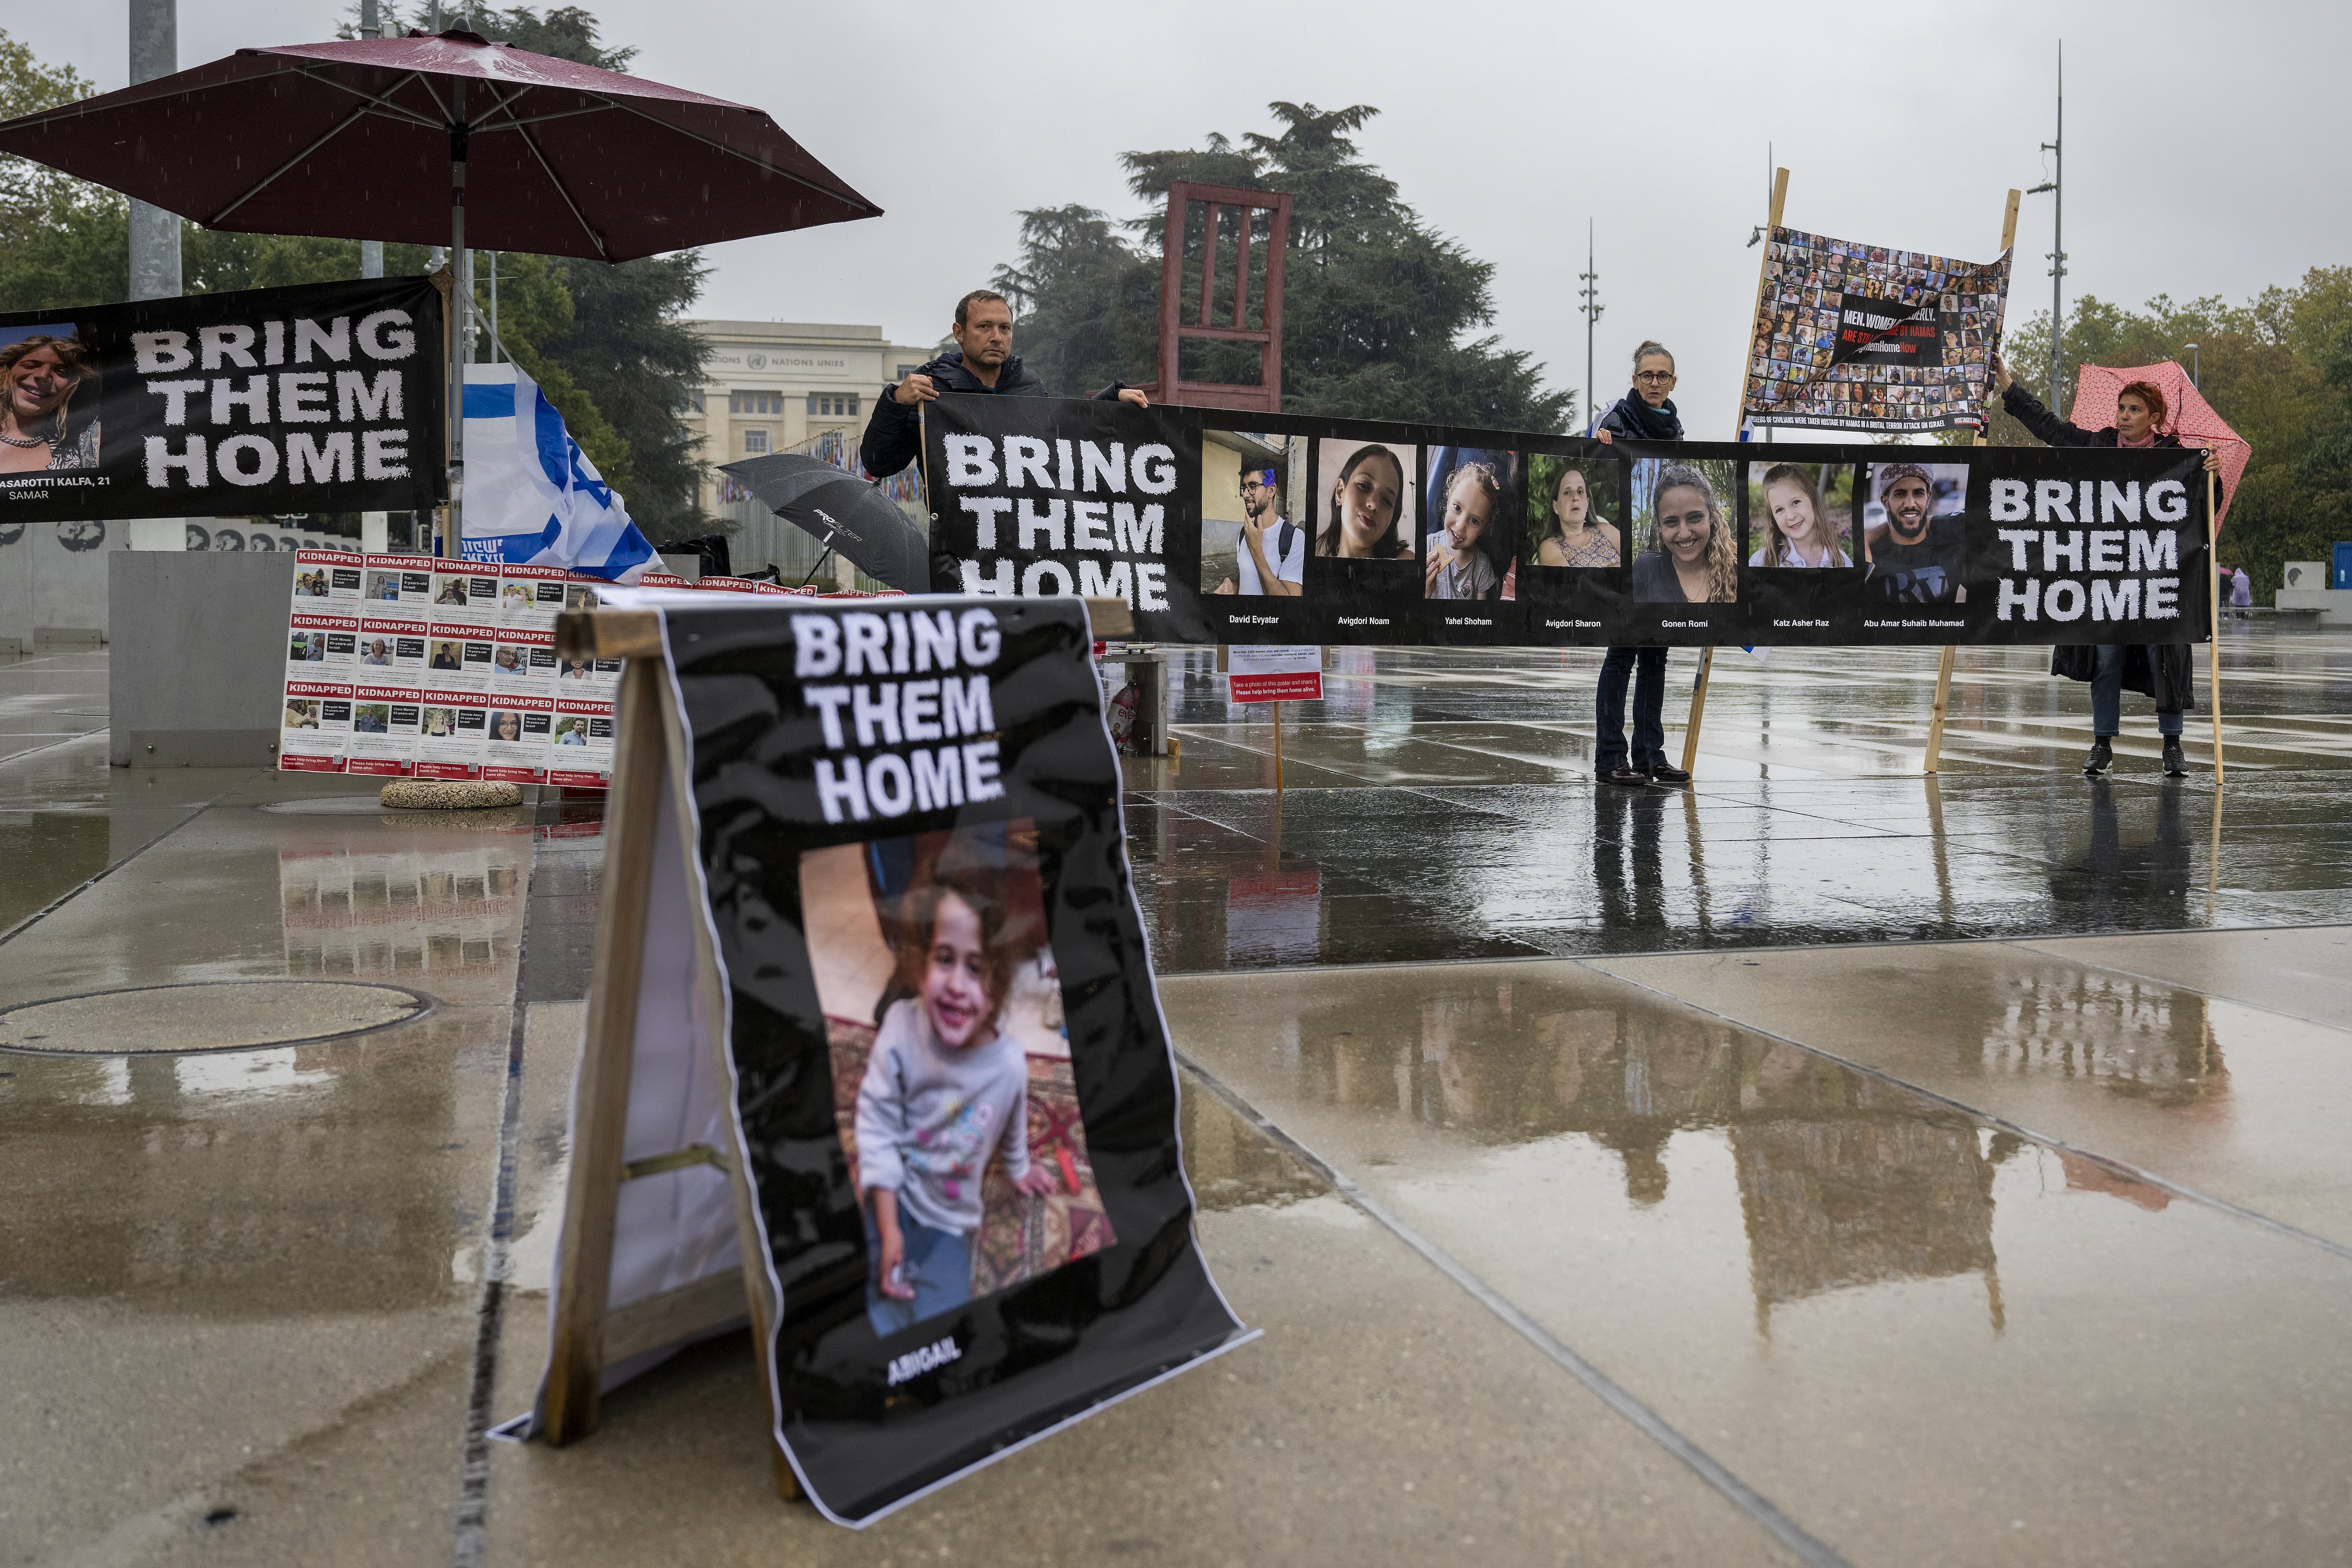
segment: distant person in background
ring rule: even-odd
[[[2095,740],[2083,769],[2086,776],[2098,778],[2112,770],[2112,740],[2119,733],[2121,693],[2125,687],[2150,697],[2156,705],[2166,774],[2183,777],[2189,771],[2181,743],[2184,715],[2194,709],[2194,667],[2189,644],[2072,645],[2053,647],[2052,675],[2091,683]],[[2006,410],[2047,446],[2084,447],[2180,447],[2179,434],[2164,429],[2169,410],[2162,390],[2145,381],[2129,382],[2119,393],[2116,425],[2089,432],[2049,411],[2014,379],[2002,358],[1993,356],[1994,381]],[[2220,473],[2219,456],[2210,445],[2204,448],[2203,468],[2210,475]]]
[[[1053,396],[1042,378],[1011,353],[1014,319],[1003,294],[982,289],[965,295],[956,305],[950,331],[957,348],[937,357],[893,385],[886,385],[876,403],[859,449],[859,461],[867,474],[880,479],[899,472],[919,456],[920,444],[919,408],[944,394],[989,394],[1015,396]],[[1097,400],[1117,400],[1147,408],[1149,400],[1139,389],[1115,383],[1095,395]]]
[[[1667,649],[1661,645],[1634,647],[1612,647],[1606,651],[1596,696],[1596,773],[1601,782],[1618,785],[1681,784],[1689,782],[1689,772],[1668,765],[1664,750],[1663,707]],[[1675,363],[1670,352],[1655,341],[1645,341],[1633,352],[1633,387],[1600,416],[1591,432],[1606,445],[1617,440],[1678,441],[1684,438],[1683,426],[1670,395],[1676,382]],[[1633,679],[1633,747],[1629,757],[1624,731],[1626,688]]]
[[[1213,593],[1254,596],[1300,596],[1303,593],[1304,563],[1307,552],[1307,531],[1286,519],[1283,510],[1284,475],[1280,466],[1265,465],[1243,469],[1238,485],[1244,516],[1237,543],[1236,578],[1223,578]]]
[[[2230,604],[2238,619],[2251,621],[2252,583],[2242,564],[2230,574],[2231,587]]]

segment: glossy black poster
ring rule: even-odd
[[[945,398],[925,413],[936,585],[995,593],[1092,591],[1107,570],[1076,550],[1053,559],[1053,524],[1088,498],[1058,479],[1095,472],[1107,496],[1142,448],[1176,454],[1152,516],[1161,547],[1150,579],[1192,591],[1160,612],[1138,608],[1138,636],[1160,641],[1358,645],[1897,645],[2193,642],[2210,635],[2205,481],[2197,450],[1675,443],[1610,445],[1576,437],[1027,399]],[[1014,518],[1027,558],[998,563],[993,580],[971,562],[1007,537],[1003,518]],[[1020,453],[1032,498],[1004,492],[1003,452]]]
[[[426,279],[407,278],[199,295],[0,317],[0,522],[205,515],[292,515],[325,511],[429,509],[444,498],[443,334],[441,296]]]
[[[696,830],[726,995],[735,1104],[778,1315],[772,1357],[778,1436],[810,1497],[836,1521],[861,1525],[964,1471],[1249,1337],[1215,1289],[1198,1247],[1177,1138],[1177,1082],[1127,868],[1117,759],[1105,729],[1083,607],[1074,600],[933,596],[848,605],[797,602],[667,607],[667,635],[688,737]]]

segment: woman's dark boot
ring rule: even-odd
[[[2165,739],[2163,757],[2164,771],[2168,776],[2186,776],[2189,772],[2179,737],[2168,735]]]
[[[2095,738],[2095,743],[2082,769],[2087,777],[2102,777],[2111,770],[2113,763],[2110,738],[2101,735]]]

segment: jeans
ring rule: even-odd
[[[2092,684],[2092,700],[2095,736],[2109,739],[2119,734],[2122,683],[2127,647],[2109,644],[2097,647],[2095,669]],[[2158,711],[2158,731],[2165,737],[2178,737],[2183,732],[2183,713]]]
[[[960,1307],[971,1300],[971,1237],[959,1232],[938,1229],[912,1220],[902,1206],[898,1220],[904,1245],[903,1278],[915,1287],[912,1300],[896,1300],[880,1294],[878,1273],[869,1275],[866,1296],[868,1320],[877,1335],[886,1336]],[[866,1221],[869,1258],[878,1264],[880,1242],[869,1213]]]
[[[1645,773],[1664,766],[1663,712],[1667,650],[1664,647],[1613,647],[1607,648],[1597,691],[1596,773],[1604,774],[1629,763],[1624,731],[1626,689],[1629,679],[1634,676],[1632,766]]]

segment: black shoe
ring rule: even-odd
[[[2168,776],[2183,777],[2188,775],[2189,769],[2179,741],[2178,737],[2166,737],[2163,757],[2163,769]]]
[[[1641,771],[1626,765],[1598,773],[1599,782],[1609,784],[1626,786],[1646,786],[1650,781],[1650,775]]]
[[[2109,737],[2095,737],[2095,744],[2084,764],[2083,770],[2085,775],[2094,778],[2105,775],[2112,769],[2113,760]]]
[[[1667,786],[1678,786],[1689,784],[1693,776],[1690,772],[1671,766],[1662,762],[1652,768],[1648,775],[1652,783]]]

